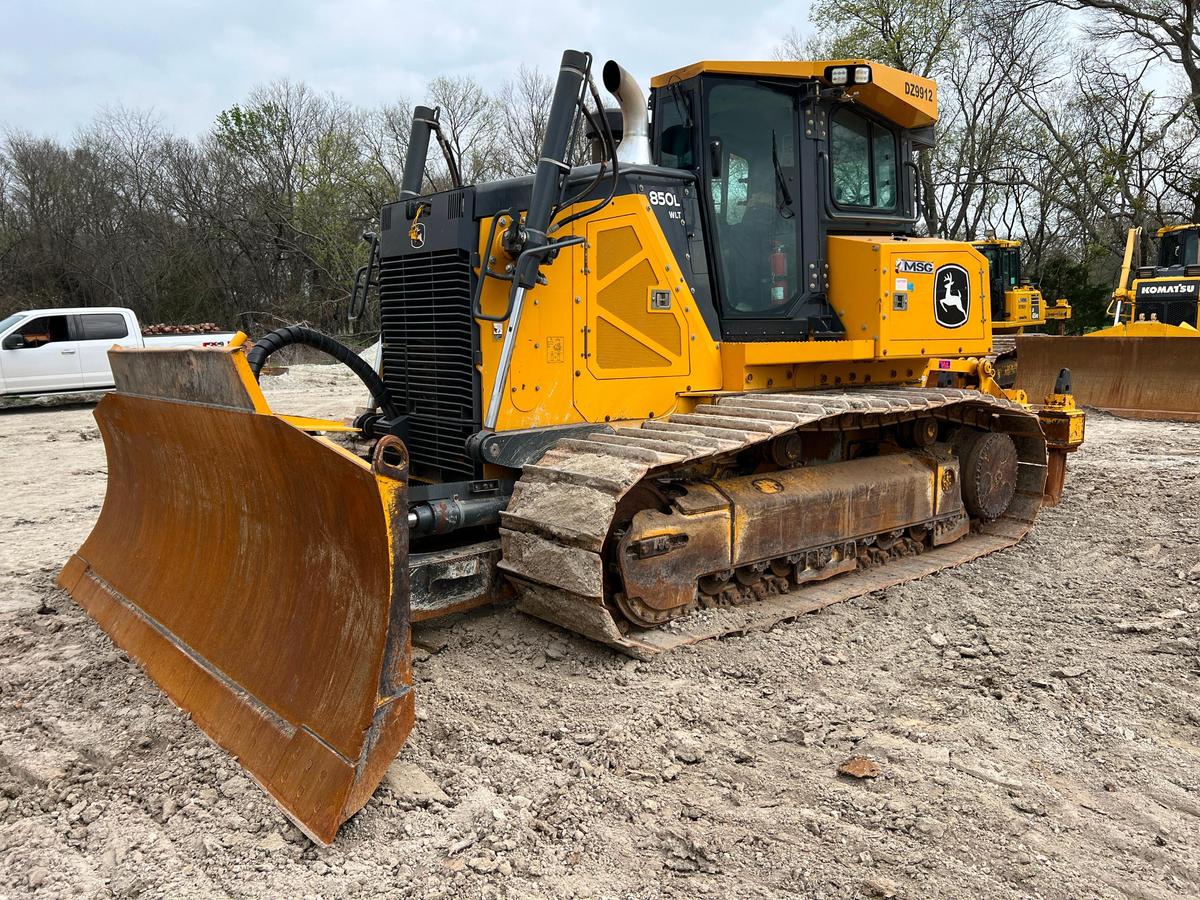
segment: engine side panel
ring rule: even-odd
[[[588,217],[554,236],[585,236],[586,243],[565,248],[543,271],[547,282],[529,291],[522,317],[505,400],[498,419],[499,430],[662,417],[679,409],[679,394],[721,388],[719,340],[712,336],[701,302],[692,292],[698,278],[683,269],[647,191],[617,196],[598,216]],[[478,322],[485,404],[498,366],[504,332],[502,323]],[[496,316],[506,309],[509,282],[487,279],[480,304],[485,312]],[[505,258],[497,237],[495,246],[481,249],[481,255],[500,260]],[[490,228],[490,219],[480,229],[484,241]],[[667,191],[654,188],[655,197],[665,196]]]

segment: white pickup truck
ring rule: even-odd
[[[104,390],[114,385],[107,354],[111,347],[224,346],[233,339],[234,333],[144,335],[133,310],[117,307],[84,307],[30,310],[15,313],[0,321],[0,395],[39,394]]]

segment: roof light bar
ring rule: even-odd
[[[837,65],[826,67],[824,71],[824,80],[835,86],[864,85],[872,82],[872,71],[870,65]]]

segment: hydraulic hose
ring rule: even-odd
[[[288,326],[271,332],[256,342],[247,355],[247,361],[257,381],[268,358],[277,351],[289,345],[302,344],[324,352],[346,365],[363,382],[379,407],[388,419],[395,419],[400,414],[393,403],[386,385],[376,371],[352,350],[331,337],[304,326]]]

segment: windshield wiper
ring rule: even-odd
[[[683,111],[680,108],[680,97],[681,93],[683,97],[683,105],[686,109],[686,127],[691,129],[694,125],[692,111],[692,99],[690,94],[682,91],[678,82],[673,82],[669,88],[676,112],[681,114],[681,119]]]
[[[772,159],[778,188],[782,196],[782,202],[776,205],[781,216],[786,219],[794,218],[795,212],[791,207],[793,202],[779,161],[776,130],[772,129]]]

